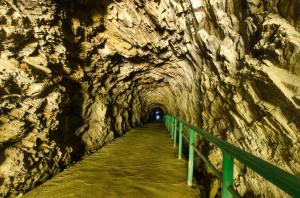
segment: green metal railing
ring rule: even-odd
[[[293,197],[300,197],[300,179],[293,175],[261,159],[226,142],[199,128],[190,125],[181,120],[169,115],[165,115],[164,119],[166,126],[172,137],[175,148],[177,144],[177,136],[178,138],[178,158],[182,159],[182,152],[183,138],[189,143],[188,168],[188,175],[187,184],[192,187],[194,163],[194,153],[196,153],[205,163],[207,167],[211,170],[213,175],[214,175],[222,181],[222,191],[221,193],[223,198],[240,197],[240,195],[234,190],[233,186],[234,180],[233,176],[234,160],[236,159],[275,185]],[[222,175],[210,162],[194,145],[194,141],[195,135],[202,136],[203,138],[219,147],[223,153]],[[185,126],[188,130],[189,137],[187,137],[182,133]]]

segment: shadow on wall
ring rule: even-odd
[[[68,92],[69,98],[70,100],[68,104],[64,109],[63,113],[60,118],[61,122],[60,128],[58,129],[58,133],[54,133],[51,137],[57,144],[63,147],[70,147],[74,150],[71,153],[71,160],[76,161],[80,160],[84,154],[85,146],[82,142],[81,138],[76,132],[79,127],[83,125],[84,121],[82,114],[82,107],[84,99],[83,98],[82,89],[80,84],[75,82],[68,79],[64,79],[62,83]]]
[[[71,158],[72,161],[79,161],[85,153],[87,147],[82,140],[83,130],[87,130],[88,126],[85,124],[83,116],[84,112],[84,91],[82,88],[82,84],[89,81],[90,77],[84,74],[79,77],[73,77],[72,75],[77,73],[87,66],[91,66],[89,60],[85,59],[79,59],[81,51],[79,43],[80,43],[85,39],[84,37],[85,27],[94,23],[96,19],[100,21],[98,25],[99,28],[104,28],[102,24],[102,16],[105,15],[107,6],[113,1],[109,0],[104,0],[100,1],[94,0],[66,0],[57,2],[59,9],[63,14],[63,23],[64,45],[69,53],[67,55],[67,67],[71,67],[69,73],[66,73],[65,69],[61,69],[54,66],[53,71],[58,73],[58,75],[63,73],[64,75],[61,85],[66,88],[69,98],[68,105],[64,108],[63,113],[60,119],[61,123],[57,133],[55,133],[50,137],[60,146],[65,148],[72,147]],[[73,26],[73,19],[79,20],[79,24],[78,28],[74,30]]]
[[[68,16],[71,16],[78,19],[78,20],[86,25],[91,25],[93,22],[93,16],[100,13],[104,15],[106,14],[106,9],[109,4],[112,3],[112,0],[100,0],[102,1],[94,0],[66,0],[64,1],[57,1],[57,4],[61,6],[61,10],[62,9],[68,12]]]
[[[292,22],[297,29],[300,30],[300,1],[298,0],[292,0],[288,1],[280,0],[278,4],[279,11],[280,15]]]

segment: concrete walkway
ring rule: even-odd
[[[68,198],[72,197],[115,198],[132,197],[141,198],[145,197],[154,198],[173,198],[200,197],[199,192],[195,187],[191,188],[186,185],[187,165],[186,161],[177,159],[177,150],[173,147],[171,139],[168,133],[162,123],[155,122],[130,130],[126,135],[107,145],[98,152],[92,155],[86,157],[81,161],[65,170],[48,181],[24,195],[27,198],[33,197],[44,198]]]

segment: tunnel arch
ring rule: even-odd
[[[152,109],[157,108],[158,108],[162,109],[162,110],[166,115],[168,112],[165,106],[161,104],[157,103],[153,103],[148,106],[148,109],[149,113]]]

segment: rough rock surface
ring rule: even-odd
[[[300,23],[299,19],[300,1],[279,1],[249,0],[243,3],[239,1],[203,1],[192,2],[195,13],[195,26],[199,46],[202,52],[201,95],[201,127],[254,154],[296,175],[300,176],[300,144],[299,123],[300,109],[299,97],[300,91],[300,77],[299,73],[300,65],[300,36],[299,31]],[[252,171],[248,170],[242,165],[237,165],[235,172],[235,184],[240,194],[271,197],[279,197],[286,196],[275,187],[266,183]],[[215,152],[211,151],[210,158],[220,166],[220,151],[212,148]]]
[[[146,122],[152,108],[159,106],[166,112],[175,115],[216,135],[296,175],[300,175],[300,120],[300,71],[300,3],[296,0],[287,1],[279,0],[249,0],[245,1],[229,0],[199,0],[195,1],[163,0],[124,0],[120,1],[72,0],[45,0],[41,1],[27,0],[2,0],[0,4],[0,188],[0,196],[16,196],[25,192],[49,178],[86,154],[93,152],[131,128]],[[269,197],[284,196],[278,189],[266,182],[241,164],[237,164],[235,172],[235,186],[242,195],[251,194]],[[212,145],[199,141],[199,148],[210,151],[209,159],[220,168],[222,153]],[[213,179],[201,184],[208,187],[218,188],[218,183]],[[203,175],[210,174],[202,169],[203,164],[199,163]]]

